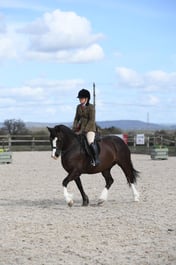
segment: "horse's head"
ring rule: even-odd
[[[70,146],[76,142],[77,145],[78,143],[78,136],[68,127],[64,125],[58,125],[53,128],[47,127],[50,133],[50,139],[52,150],[52,158],[57,159],[59,156],[61,152],[61,151],[66,152]]]
[[[56,126],[53,128],[47,127],[48,131],[49,129],[50,135],[50,140],[52,151],[51,157],[54,159],[57,159],[59,156],[61,152],[62,148],[62,139],[60,131],[58,130],[58,126]]]

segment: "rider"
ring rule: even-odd
[[[84,133],[86,134],[86,137],[92,153],[94,161],[93,164],[94,167],[100,163],[98,156],[98,152],[97,147],[94,142],[96,129],[95,116],[95,109],[94,105],[89,103],[90,99],[90,93],[87,89],[83,89],[78,92],[78,94],[77,98],[79,98],[80,103],[81,104],[77,105],[76,112],[73,124],[73,129],[77,134]]]

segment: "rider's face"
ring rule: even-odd
[[[80,103],[82,104],[86,104],[87,102],[87,98],[79,98]]]

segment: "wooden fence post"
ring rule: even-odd
[[[11,150],[11,136],[9,134],[8,139],[8,149]]]
[[[32,151],[35,151],[35,137],[33,137],[32,140]]]

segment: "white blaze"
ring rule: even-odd
[[[55,137],[52,142],[53,149],[52,150],[52,156],[54,157],[55,156],[56,148],[57,137]]]

